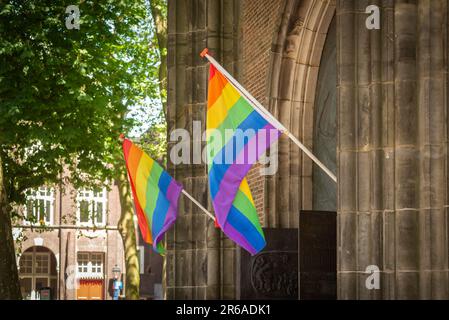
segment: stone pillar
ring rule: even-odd
[[[449,299],[448,264],[448,121],[447,117],[448,55],[448,0],[411,0],[344,1],[337,1],[338,142],[337,153],[338,169],[338,298],[343,299]],[[381,30],[368,30],[365,26],[366,6],[377,4],[381,10]],[[381,272],[380,290],[368,290],[365,283],[368,275],[364,273],[369,265],[378,266]]]
[[[191,136],[191,151],[200,152],[194,148],[199,141],[202,148],[206,145],[198,140],[202,137],[193,137],[193,121],[201,121],[201,132],[205,129],[206,119],[208,64],[198,55],[207,46],[214,57],[231,73],[238,77],[236,73],[239,56],[239,0],[178,0],[168,2],[168,132],[181,128],[188,130]],[[235,246],[230,240],[226,239],[209,218],[186,198],[181,195],[178,220],[174,227],[167,235],[167,254],[166,287],[167,299],[231,299],[235,297]],[[193,164],[193,152],[190,153],[191,164],[174,165],[169,158],[168,167],[171,174],[183,185],[186,190],[211,211],[212,208],[209,197],[207,174],[207,167],[203,164]],[[168,142],[169,151],[178,142]]]

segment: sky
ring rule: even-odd
[[[150,128],[151,125],[155,123],[159,123],[164,120],[161,116],[162,110],[162,104],[159,98],[153,98],[147,97],[143,105],[136,105],[131,107],[127,117],[136,120],[136,124],[133,128],[129,134],[130,138],[135,138],[139,137]]]

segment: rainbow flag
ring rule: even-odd
[[[174,223],[176,219],[179,196],[182,190],[182,186],[173,179],[162,167],[128,139],[124,139],[123,144],[123,151],[132,190],[134,202],[140,230],[144,241],[153,245],[153,249],[160,254],[164,254],[165,250],[160,242],[164,234]]]
[[[211,63],[208,92],[207,131],[208,174],[210,191],[218,225],[226,235],[253,255],[262,250],[266,243],[248,183],[245,177],[252,166],[270,145],[278,139],[281,133],[258,113],[225,77]]]

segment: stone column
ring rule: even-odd
[[[207,46],[212,54],[225,68],[236,76],[239,53],[239,0],[178,0],[168,2],[168,132],[181,127],[189,131],[191,138],[190,164],[173,165],[169,157],[168,165],[169,171],[184,187],[192,195],[211,211],[206,166],[202,163],[193,164],[194,152],[200,152],[196,146],[205,147],[205,143],[198,140],[202,137],[193,137],[193,121],[201,121],[201,132],[205,129],[207,96],[208,64],[198,55]],[[232,242],[224,237],[209,218],[186,198],[181,196],[179,214],[175,227],[167,235],[167,255],[166,286],[168,299],[231,299],[235,297],[235,247]],[[168,142],[169,151],[178,142]]]
[[[448,0],[393,1],[389,0],[367,1],[341,1],[337,2],[338,142],[337,152],[338,166],[338,298],[346,299],[449,299],[448,266],[448,144],[447,91],[448,85],[447,26]],[[381,10],[381,30],[369,30],[365,27],[366,7],[375,3]],[[380,268],[380,289],[367,290],[365,269],[372,264]]]

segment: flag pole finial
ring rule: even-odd
[[[209,52],[208,48],[205,48],[200,54],[201,58],[204,58]]]

